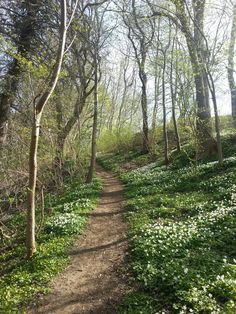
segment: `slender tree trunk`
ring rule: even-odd
[[[159,92],[160,86],[160,80],[161,76],[160,71],[157,70],[158,66],[156,65],[155,73],[154,88],[154,94],[155,92],[154,99],[154,105],[152,119],[152,132],[154,133],[156,128],[157,122],[158,103]]]
[[[161,69],[158,64],[159,52],[159,46],[158,44],[156,48],[155,61],[155,68],[154,91],[154,105],[152,119],[152,132],[155,139],[155,133],[157,122],[158,104],[159,93],[161,77]],[[160,40],[160,24],[161,20],[159,17],[158,21],[157,30],[157,36],[159,42]]]
[[[59,130],[57,138],[57,149],[55,161],[55,165],[60,167],[62,164],[63,157],[64,153],[64,149],[66,140],[76,123],[79,119],[82,112],[85,106],[87,95],[86,97],[86,92],[87,91],[83,90],[82,95],[78,97],[77,101],[76,101],[73,115],[71,116],[67,122],[64,127],[59,127]],[[59,109],[58,107],[57,110]]]
[[[37,157],[39,136],[40,124],[43,111],[44,108],[52,94],[56,86],[60,72],[62,64],[65,47],[67,29],[66,25],[67,13],[67,9],[66,0],[60,0],[61,10],[61,19],[60,42],[57,57],[56,63],[54,67],[50,81],[48,85],[48,88],[41,97],[35,107],[34,112],[34,118],[32,130],[29,159],[29,174],[28,197],[27,222],[26,243],[27,253],[27,257],[31,258],[36,251],[35,230],[35,197],[37,177]]]
[[[35,110],[34,115],[34,119],[32,129],[30,149],[29,160],[29,177],[28,196],[28,200],[27,223],[27,240],[26,244],[27,248],[27,258],[31,258],[36,251],[35,234],[35,196],[37,177],[37,158],[38,146],[40,127],[41,117],[41,113],[37,113]]]
[[[168,153],[169,145],[168,141],[167,124],[167,120],[166,105],[165,101],[166,101],[165,81],[166,60],[166,56],[164,56],[164,61],[162,79],[162,96],[163,114],[163,129],[164,147],[164,151],[165,165],[167,166],[169,163],[169,157]]]
[[[218,109],[217,102],[215,86],[214,80],[209,70],[208,72],[208,77],[207,77],[210,90],[212,97],[214,109],[215,119],[215,125],[217,144],[218,157],[219,165],[221,166],[223,165],[223,161],[224,161],[223,157],[223,153],[221,137],[220,128],[220,121],[218,113]]]
[[[136,113],[135,106],[135,99],[136,93],[137,81],[135,77],[134,78],[134,83],[132,96],[131,107],[130,123],[130,124],[128,125],[133,126],[133,122],[135,111]]]
[[[87,177],[86,181],[87,183],[91,183],[93,178],[93,174],[95,169],[96,161],[96,149],[97,137],[97,133],[98,113],[98,72],[97,57],[95,57],[95,77],[94,99],[94,106],[93,125],[92,138],[91,155],[89,171]]]
[[[147,102],[147,76],[145,72],[141,71],[140,77],[141,75],[142,79],[142,89],[141,102],[143,121],[143,150],[142,148],[143,153],[148,153],[149,151],[149,132],[148,121]]]
[[[174,69],[173,68],[174,50],[174,46],[175,40],[173,40],[172,50],[171,55],[171,60],[170,79],[170,88],[171,92],[172,108],[172,115],[174,130],[175,134],[175,138],[177,150],[179,153],[181,150],[180,138],[179,133],[178,126],[176,118],[176,105],[177,87],[177,72],[176,75],[175,81],[174,83],[173,77],[173,73]],[[176,61],[176,73],[177,71],[178,61]],[[175,88],[174,86],[175,83]]]
[[[120,106],[118,115],[117,122],[118,132],[121,128],[121,121],[123,109],[124,108],[126,99],[127,93],[129,86],[127,75],[127,73],[129,65],[129,57],[127,56],[124,61],[123,78],[123,82],[124,84],[122,97]]]
[[[99,127],[100,133],[103,129],[104,126],[105,128],[104,122],[105,118],[104,120],[104,115],[105,111],[106,111],[104,107],[105,107],[107,100],[107,98],[109,90],[110,83],[111,79],[109,77],[107,81],[105,78],[105,82],[107,82],[105,86],[105,90],[101,106],[100,114],[101,120],[100,118],[100,123]]]
[[[117,84],[114,92],[113,93],[112,101],[111,106],[110,114],[108,118],[108,126],[107,126],[109,131],[112,131],[113,129],[113,125],[115,114],[116,107],[117,103],[117,101],[121,87],[122,72],[122,68],[120,67],[119,71],[118,84]]]
[[[223,152],[221,139],[220,126],[220,121],[218,113],[217,101],[215,92],[215,88],[213,92],[212,91],[212,96],[214,108],[215,118],[215,125],[217,141],[217,145],[218,157],[219,165],[222,166],[223,164]]]
[[[231,95],[231,96],[232,116],[234,120],[234,124],[236,127],[236,86],[234,76],[234,62],[236,37],[236,3],[234,4],[233,15],[233,19],[231,32],[229,48],[228,53],[228,78]]]

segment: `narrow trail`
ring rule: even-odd
[[[31,313],[85,314],[101,314],[105,313],[110,314],[115,314],[117,307],[125,293],[132,291],[127,282],[126,260],[128,243],[126,238],[127,226],[123,219],[124,209],[123,189],[117,179],[111,174],[105,171],[99,166],[97,166],[97,174],[102,180],[103,186],[103,190],[100,201],[97,208],[90,215],[91,217],[85,235],[80,237],[74,246],[71,252],[71,261],[66,270],[53,281],[52,292],[42,300],[42,304],[37,309],[33,309]]]

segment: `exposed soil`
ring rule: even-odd
[[[126,260],[128,243],[126,235],[127,231],[127,226],[123,219],[124,209],[123,188],[115,177],[98,166],[96,171],[103,181],[103,190],[100,202],[96,210],[91,213],[91,217],[85,235],[81,237],[75,244],[71,252],[71,261],[66,270],[53,281],[52,292],[42,300],[42,305],[35,309],[31,310],[31,313],[42,313],[47,314],[51,313],[72,314],[101,314],[106,313],[111,314],[116,313],[117,308],[124,294],[132,290],[127,281],[127,271]]]

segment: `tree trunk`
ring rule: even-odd
[[[176,7],[178,15],[179,20],[181,24],[181,29],[185,36],[192,66],[195,84],[196,93],[197,115],[197,133],[201,154],[210,154],[212,151],[213,141],[211,119],[211,115],[209,101],[209,93],[207,81],[207,75],[205,69],[204,63],[206,60],[206,56],[204,50],[203,28],[205,1],[199,0],[194,0],[194,36],[192,36],[190,25],[184,9],[184,3],[176,0]]]
[[[148,121],[147,102],[147,76],[145,72],[141,70],[140,77],[142,77],[142,89],[141,102],[143,121],[143,146],[142,151],[144,154],[149,152],[149,134]]]
[[[207,64],[207,54],[205,41],[204,36],[204,22],[205,4],[205,0],[193,0],[194,20],[194,34],[193,43],[196,48],[196,52],[198,60],[198,73],[195,77],[196,89],[197,92],[196,97],[198,106],[197,129],[198,135],[200,142],[200,146],[202,146],[203,153],[208,155],[212,153],[213,142],[211,120],[211,116],[209,98],[209,90],[207,74],[205,65]]]
[[[231,32],[229,48],[228,53],[228,78],[231,95],[231,96],[232,116],[234,120],[234,124],[236,127],[236,86],[234,76],[234,54],[236,39],[236,4],[234,4],[233,15],[232,27]]]
[[[55,164],[56,168],[62,166],[62,162],[64,153],[64,148],[66,140],[71,131],[76,123],[76,121],[78,121],[83,109],[85,105],[86,97],[82,96],[83,97],[78,97],[77,101],[76,101],[73,114],[69,119],[63,128],[59,123],[58,126],[59,131],[57,137],[57,147],[55,160]],[[59,115],[61,113],[58,111],[62,110],[57,106],[57,111]]]
[[[214,90],[212,92],[212,96],[214,108],[215,118],[215,127],[216,131],[217,145],[218,157],[219,165],[222,166],[223,164],[223,152],[221,139],[220,126],[220,121],[218,113],[217,101],[216,97],[215,88],[214,86]]]
[[[165,165],[167,166],[169,163],[168,149],[169,149],[168,137],[167,128],[167,121],[166,104],[165,105],[166,98],[165,83],[165,79],[166,61],[166,56],[164,56],[164,61],[162,79],[162,96],[163,114],[163,129],[164,147],[164,151]]]
[[[28,196],[28,200],[27,223],[27,232],[26,236],[27,256],[29,258],[33,256],[36,251],[35,232],[35,196],[37,177],[37,156],[39,136],[41,117],[41,113],[37,113],[35,110],[34,115],[34,119],[32,128],[31,141],[29,159],[29,175]]]
[[[47,90],[43,94],[36,105],[34,109],[34,119],[32,129],[30,149],[29,160],[29,175],[28,196],[27,223],[26,242],[27,254],[27,258],[31,258],[36,251],[35,230],[35,197],[37,178],[37,156],[39,136],[40,124],[42,115],[44,108],[52,94],[56,86],[61,69],[65,47],[67,29],[66,25],[67,13],[67,9],[66,0],[60,0],[61,10],[61,20],[60,39],[59,48],[57,54],[57,58]]]
[[[203,36],[203,26],[204,18],[205,0],[193,0],[194,10],[194,20],[188,16],[192,13],[190,12],[186,13],[186,6],[188,6],[185,1],[173,0],[173,2],[176,8],[176,17],[163,10],[162,12],[155,11],[154,7],[149,3],[151,2],[147,0],[153,11],[153,16],[164,16],[170,19],[183,33],[185,37],[190,57],[191,64],[192,66],[196,92],[197,118],[197,130],[200,149],[206,154],[211,153],[213,141],[212,132],[211,117],[209,101],[209,93],[207,81],[207,76],[205,70],[204,63],[206,60],[205,50],[203,44],[204,43]],[[192,26],[190,22],[193,20],[194,26],[194,35],[192,32]]]
[[[216,132],[217,144],[218,157],[219,165],[222,166],[223,164],[223,154],[221,138],[220,127],[220,121],[218,113],[218,109],[217,102],[215,86],[214,80],[212,75],[210,71],[208,69],[208,75],[207,77],[210,90],[212,97],[214,109],[215,119],[215,128]]]
[[[152,132],[154,135],[157,123],[157,119],[158,105],[158,101],[160,85],[160,80],[161,76],[160,69],[158,72],[158,66],[156,63],[155,70],[154,88],[154,105],[152,119]],[[155,57],[158,57],[158,53],[157,51],[157,56]]]
[[[94,91],[94,107],[93,124],[92,139],[91,154],[90,165],[86,181],[86,183],[91,183],[93,179],[93,174],[95,169],[96,161],[96,148],[97,136],[97,132],[98,112],[98,72],[97,57],[94,58],[96,58],[95,63],[95,77],[94,82],[95,86]]]
[[[154,33],[152,28],[151,34],[147,35],[142,27],[139,23],[138,18],[136,11],[136,1],[132,0],[132,15],[135,26],[133,26],[129,22],[124,19],[125,24],[128,28],[128,37],[133,47],[136,61],[138,65],[139,72],[139,76],[142,86],[141,102],[143,125],[142,129],[143,133],[143,138],[142,151],[144,154],[149,153],[150,148],[149,145],[149,136],[148,115],[147,92],[147,82],[146,65],[146,61],[148,49],[151,43]],[[139,43],[139,45],[136,45],[131,33],[133,33],[134,36]]]
[[[170,88],[171,92],[172,108],[172,116],[174,129],[175,135],[176,147],[178,152],[181,152],[180,136],[179,135],[178,126],[176,118],[176,110],[175,105],[176,107],[177,86],[177,73],[178,61],[176,58],[176,75],[175,82],[173,80],[173,68],[174,50],[174,46],[175,40],[173,40],[172,50],[171,55],[171,59],[170,78]],[[175,83],[175,87],[174,86]]]

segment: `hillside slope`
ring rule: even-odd
[[[132,261],[131,266],[135,280],[142,284],[140,293],[127,296],[121,308],[121,313],[229,313],[236,313],[236,249],[235,245],[236,233],[236,158],[227,159],[223,168],[219,168],[216,162],[205,163],[197,167],[187,167],[179,169],[160,167],[153,163],[131,171],[122,169],[118,156],[108,156],[100,157],[100,162],[111,169],[113,160],[115,168],[120,171],[120,175],[126,186],[127,208],[129,209],[128,218],[130,225],[131,251]]]

